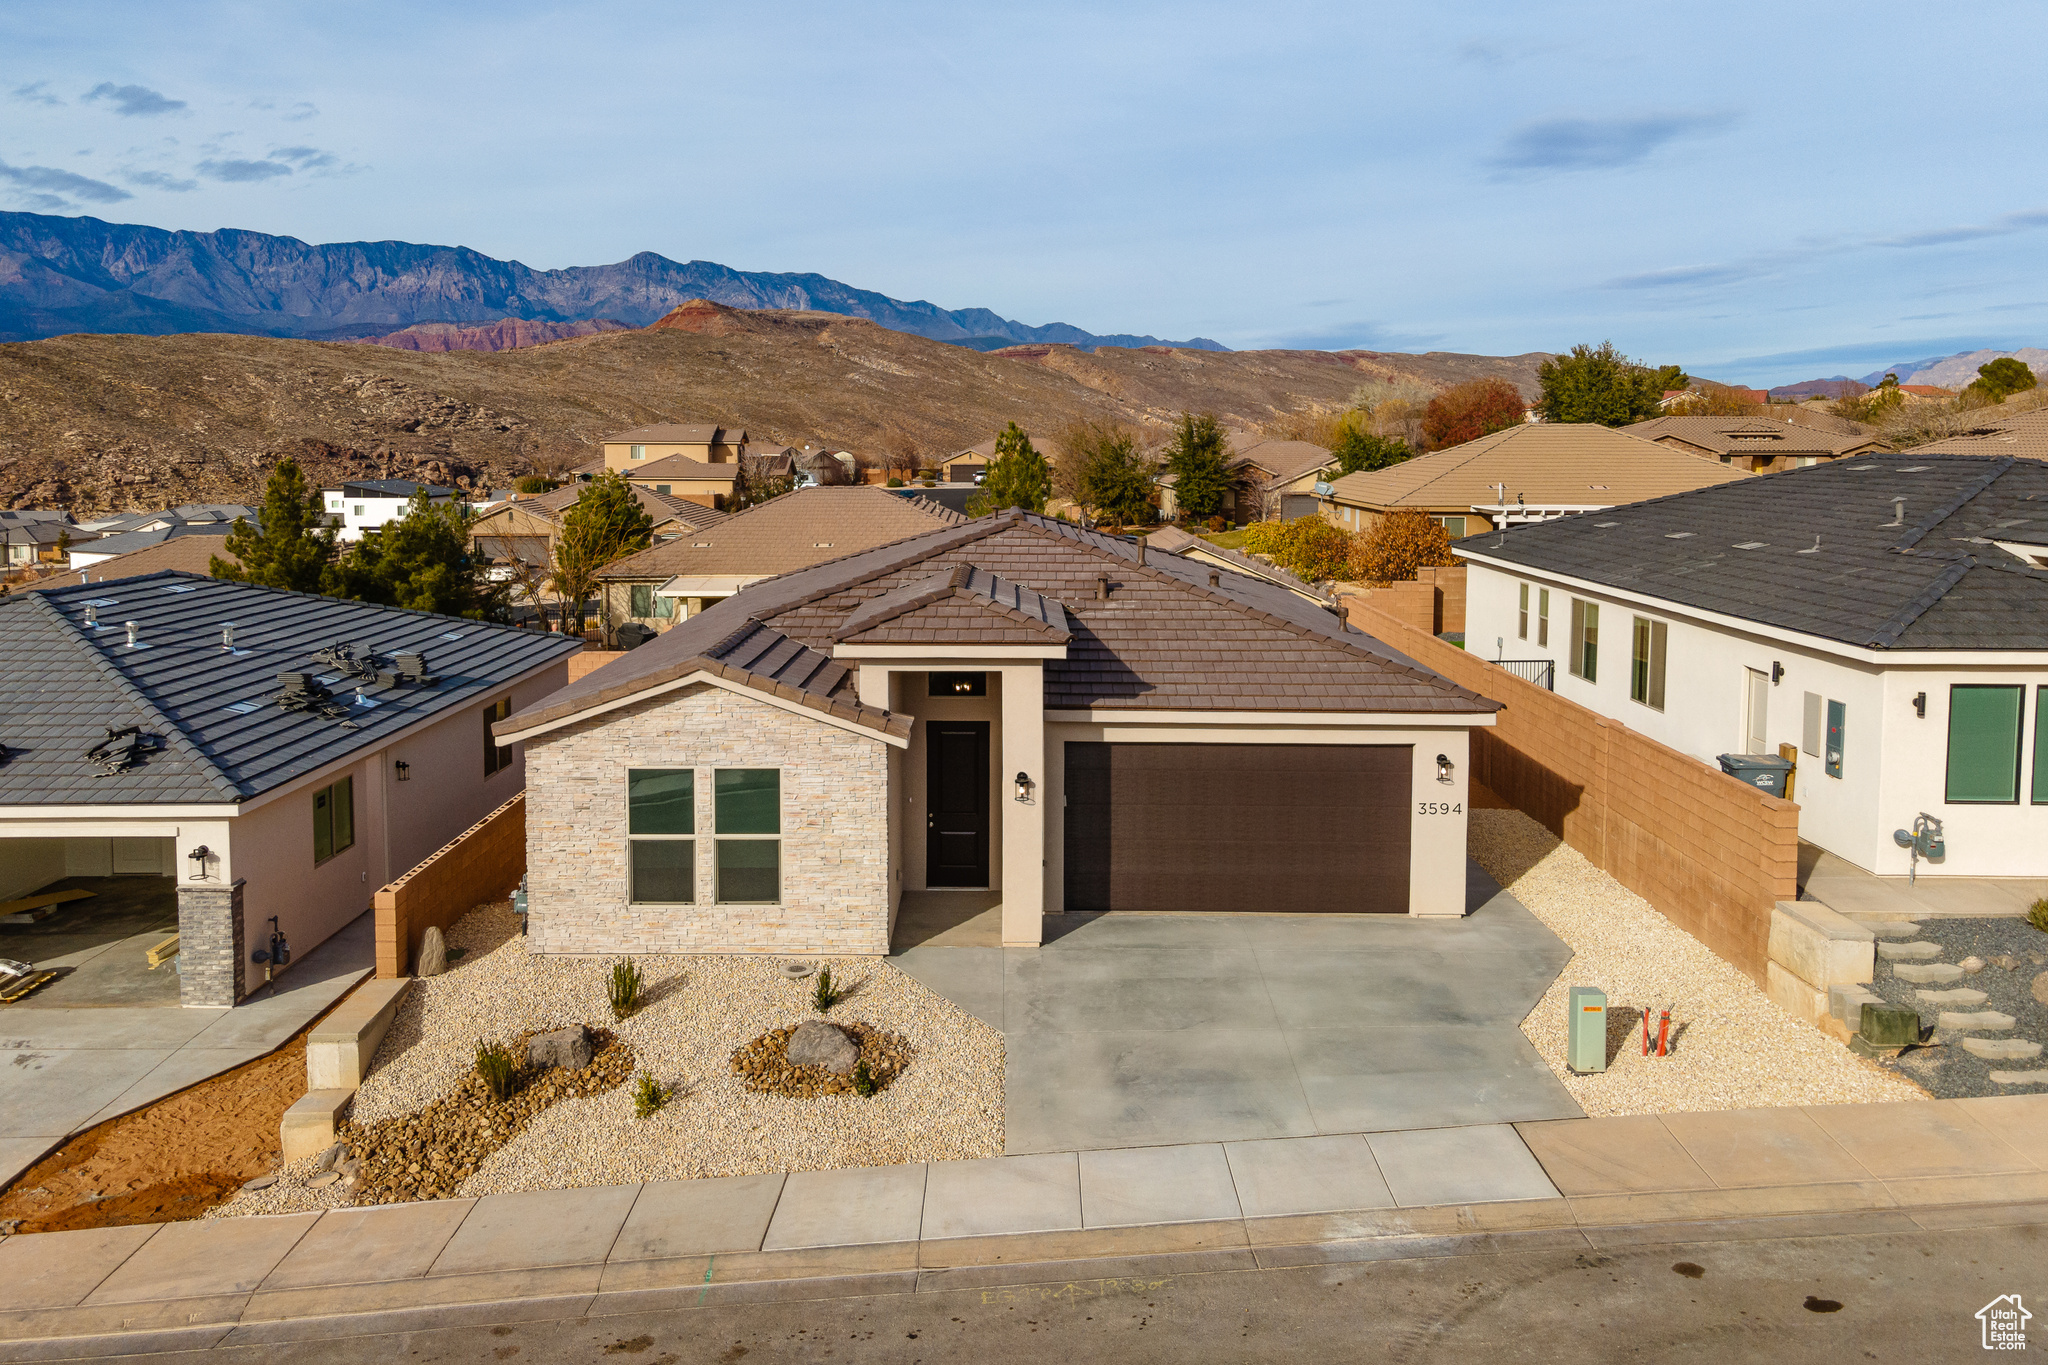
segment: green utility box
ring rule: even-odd
[[[1918,1044],[1921,1036],[1921,1020],[1918,1012],[1910,1008],[1866,1005],[1861,1010],[1858,1038],[1869,1049],[1890,1049]]]
[[[1605,1013],[1607,998],[1602,990],[1592,987],[1572,987],[1569,992],[1568,1044],[1567,1065],[1575,1072],[1581,1074],[1604,1071],[1607,1065]]]

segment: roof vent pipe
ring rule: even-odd
[[[232,622],[224,624],[222,628],[221,645],[222,651],[230,653],[234,652],[234,626]]]
[[[1137,541],[1137,562],[1140,566],[1144,566],[1147,561],[1147,542],[1142,538]]]
[[[88,627],[94,630],[98,630],[97,613],[97,606],[88,602],[85,606],[85,622]]]
[[[1096,597],[1098,601],[1108,600],[1110,595],[1110,583],[1107,576],[1099,576],[1096,585]]]
[[[130,620],[125,623],[127,637],[126,641],[128,648],[133,648],[139,643],[139,622]]]
[[[1895,526],[1903,526],[1906,497],[1899,496],[1891,499],[1894,510],[1894,520],[1888,525]]]
[[[1208,576],[1208,584],[1211,589],[1220,589],[1220,574],[1216,571],[1211,571]]]

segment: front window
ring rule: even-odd
[[[1664,710],[1668,623],[1634,617],[1631,686],[1631,699],[1657,710]]]
[[[629,458],[633,460],[640,460],[645,458],[645,445],[635,444],[630,446],[629,451]]]
[[[512,760],[512,748],[498,744],[492,729],[495,722],[508,718],[510,714],[510,698],[506,697],[486,706],[483,714],[484,775],[489,777],[509,766]]]
[[[361,504],[354,504],[352,510],[352,514],[359,518],[365,516],[365,505]]]
[[[774,903],[780,900],[780,772],[776,769],[721,769],[715,773],[715,808],[717,899],[720,903]]]
[[[1519,585],[1518,626],[1518,638],[1524,640],[1528,638],[1530,599],[1530,586],[1524,583]]]
[[[314,852],[316,865],[353,846],[353,809],[352,776],[342,778],[314,792]]]
[[[1945,798],[1948,803],[2008,804],[2017,802],[2023,687],[2015,685],[1956,685],[1951,688]]]
[[[2042,739],[2042,722],[2044,714],[2048,714],[2048,686],[2036,688],[2036,731],[2034,741],[2032,766],[2033,770],[2031,799],[2033,804],[2048,804],[2048,746],[2044,746]]]
[[[1538,592],[1538,603],[1537,644],[1542,647],[1548,647],[1549,607],[1550,594],[1546,588]]]
[[[1573,598],[1571,604],[1571,630],[1569,668],[1570,673],[1589,682],[1597,682],[1598,630],[1598,604]]]
[[[629,827],[631,901],[640,904],[687,904],[695,902],[695,844],[694,769],[630,769],[627,774]]]
[[[1455,540],[1464,537],[1466,533],[1467,518],[1463,516],[1441,516],[1431,518],[1444,527],[1450,538]]]

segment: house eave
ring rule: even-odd
[[[1490,711],[1476,712],[1248,711],[1107,707],[1076,709],[1047,709],[1044,716],[1046,723],[1177,725],[1373,729],[1455,729],[1495,726],[1497,713]]]

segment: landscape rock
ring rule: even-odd
[[[1984,1003],[1989,998],[1985,992],[1968,988],[1958,988],[1949,990],[1933,990],[1921,989],[1916,992],[1917,999],[1931,1004],[1944,1005],[1972,1006]]]
[[[527,1046],[527,1064],[534,1069],[558,1068],[569,1071],[578,1071],[589,1064],[597,1050],[596,1040],[588,1027],[579,1025],[532,1037]]]
[[[1939,957],[1941,950],[1939,943],[1922,942],[1880,942],[1875,945],[1878,955],[1892,961],[1933,959]]]
[[[2042,1048],[2041,1043],[2015,1038],[1985,1038],[1967,1036],[1958,1040],[1962,1048],[1976,1056],[1994,1061],[2015,1061],[2030,1060],[2040,1055]]]
[[[416,977],[425,978],[439,976],[446,970],[447,961],[444,935],[438,927],[430,926],[424,933],[415,972]]]
[[[2015,956],[2008,954],[1993,955],[1988,960],[1989,964],[2008,971],[2017,970],[2020,965],[2020,960]]]
[[[1964,973],[1964,966],[1948,963],[1898,963],[1893,968],[1893,973],[1898,979],[1915,984],[1935,984],[1952,982],[1959,979]]]
[[[1986,965],[1983,959],[1973,955],[1965,958],[1958,964],[1965,973],[1974,974],[1982,971]]]
[[[321,1153],[317,1159],[315,1169],[320,1172],[326,1172],[333,1169],[346,1155],[346,1147],[338,1141]]]
[[[1860,921],[1879,938],[1910,938],[1920,933],[1920,926],[1914,923],[1902,921]]]
[[[846,1075],[854,1069],[859,1056],[857,1047],[841,1028],[821,1020],[811,1020],[799,1025],[786,1043],[785,1054],[790,1063],[800,1066],[817,1066],[836,1075]]]
[[[1945,1012],[1938,1014],[1937,1027],[1947,1030],[2004,1030],[2013,1028],[2017,1022],[2013,1016],[1993,1011],[1971,1013]]]
[[[2030,989],[2033,999],[2044,1006],[2048,1006],[2048,972],[2043,972],[2034,978]]]
[[[2014,1071],[1993,1070],[1989,1074],[1989,1078],[1994,1084],[2005,1085],[2035,1085],[2048,1084],[2048,1070]]]

